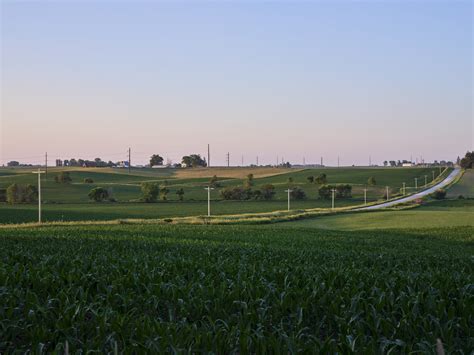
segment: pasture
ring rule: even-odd
[[[367,188],[367,201],[372,202],[382,199],[385,192],[385,186],[389,186],[392,195],[399,194],[404,181],[407,185],[407,192],[414,192],[414,179],[418,177],[419,187],[424,183],[424,176],[428,176],[428,183],[431,182],[432,171],[439,175],[439,169],[417,168],[334,168],[312,169],[250,168],[170,169],[132,169],[131,174],[125,169],[97,168],[50,168],[42,181],[43,221],[105,220],[123,218],[161,218],[203,215],[207,213],[207,194],[204,189],[208,184],[211,176],[217,175],[220,186],[211,193],[212,213],[216,215],[277,211],[287,209],[287,195],[284,190],[291,186],[298,186],[306,192],[306,199],[292,202],[292,209],[331,208],[331,201],[319,198],[318,193],[319,184],[308,182],[307,176],[317,176],[323,173],[327,175],[328,183],[332,184],[347,183],[352,185],[352,198],[337,199],[336,207],[359,205],[364,202],[364,189]],[[254,189],[266,184],[274,184],[276,193],[273,200],[224,201],[220,195],[219,190],[228,186],[242,186],[243,178],[250,173],[254,174]],[[11,205],[0,202],[0,223],[18,223],[35,221],[37,217],[37,204],[23,204]],[[22,168],[20,169],[0,169],[0,188],[5,188],[13,183],[37,185],[37,176],[31,173],[32,169]],[[169,188],[168,200],[154,203],[144,203],[140,201],[141,195],[140,185],[144,182],[156,182]],[[111,203],[97,203],[89,201],[88,192],[93,188],[99,186],[108,189],[117,202]],[[69,172],[73,182],[67,184],[57,183],[53,179],[62,171]],[[184,191],[184,199],[180,202],[175,192],[182,187]],[[378,183],[374,186],[367,186],[367,181],[372,175]],[[93,183],[84,183],[85,178],[93,179]],[[449,169],[440,176],[444,177]],[[290,177],[294,182],[288,183]]]

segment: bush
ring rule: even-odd
[[[308,182],[312,184],[313,183],[314,183],[315,178],[313,177],[315,176],[308,176],[307,178]]]
[[[440,200],[445,199],[446,195],[446,190],[442,189],[437,189],[433,194],[432,192],[431,197],[437,200]]]
[[[6,189],[0,189],[0,202],[6,202],[7,200],[7,194]]]
[[[72,178],[70,176],[69,172],[61,172],[56,176],[55,177],[55,182],[58,183],[68,183],[72,182]]]
[[[89,199],[93,200],[96,202],[101,202],[106,200],[109,198],[109,194],[107,190],[107,189],[101,187],[97,187],[90,190],[90,191],[88,195]]]
[[[92,184],[94,182],[92,178],[85,178],[84,181],[84,183],[88,184]]]
[[[209,183],[210,187],[215,187],[213,188],[219,187],[221,186],[219,182],[218,183],[218,178],[215,174],[210,180]]]
[[[221,195],[224,200],[246,200],[250,199],[253,195],[252,190],[243,188],[244,187],[227,187],[219,191]]]
[[[299,187],[295,187],[291,189],[290,195],[292,199],[297,200],[302,200],[306,198],[306,194],[305,194],[304,190]]]
[[[35,202],[38,196],[38,192],[36,187],[30,184],[26,185],[16,184],[16,183],[9,186],[6,190],[6,201],[11,204],[18,203],[28,203]]]
[[[368,178],[367,184],[370,186],[374,186],[378,183],[376,183],[376,179],[372,176]]]
[[[270,200],[274,198],[275,193],[275,189],[274,185],[270,184],[266,184],[266,185],[261,186],[260,190],[261,192],[261,198],[265,200]]]
[[[176,192],[176,193],[178,197],[179,201],[183,201],[184,197],[184,193],[185,193],[183,188],[179,188]]]
[[[160,198],[162,201],[166,201],[167,200],[167,196],[170,190],[165,186],[167,185],[165,185],[161,187],[160,188],[159,192]]]
[[[351,198],[352,196],[352,186],[348,184],[340,184],[338,185],[323,185],[319,188],[318,192],[320,197],[324,199],[328,199],[332,197],[332,190],[335,189],[335,198]]]
[[[327,174],[323,173],[321,174],[317,177],[315,179],[316,183],[320,185],[324,185],[327,184],[328,180],[326,175]]]
[[[159,194],[160,193],[160,189],[159,184],[155,183],[142,183],[141,186],[142,196],[142,200],[147,203],[156,202]]]

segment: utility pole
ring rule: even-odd
[[[407,195],[406,194],[406,184],[407,183],[403,182],[403,189],[402,187],[403,192],[403,196]]]
[[[207,164],[209,168],[211,166],[210,157],[210,144],[208,144],[207,147],[208,148],[207,151],[208,149],[207,156],[208,154],[208,159]]]
[[[288,211],[290,211],[290,195],[293,190],[292,191],[289,187],[287,190],[284,191],[288,193]]]
[[[47,177],[48,167],[48,154],[46,151],[45,156],[45,174]]]
[[[367,205],[367,188],[364,188],[364,205]]]
[[[321,155],[320,164],[322,168],[323,165],[323,158]]]
[[[131,149],[129,146],[128,153],[128,172],[130,175],[131,167]]]
[[[279,164],[279,157],[277,154],[276,165],[277,167]]]
[[[369,154],[369,168],[372,164],[371,163],[371,157]]]
[[[227,161],[227,167],[230,167],[230,153],[228,152],[226,157]]]
[[[332,191],[332,210],[334,210],[335,206],[335,194],[336,190],[334,189],[330,190]]]
[[[386,186],[386,199],[388,202],[389,198],[389,188],[390,187]]]
[[[256,159],[256,165],[258,168],[259,164],[259,158],[257,154]]]
[[[212,216],[211,215],[210,202],[210,194],[211,190],[215,189],[209,186],[204,189],[208,191],[208,217]]]
[[[340,159],[338,155],[337,160],[337,166],[339,169],[340,163]]]
[[[418,187],[418,183],[417,185],[418,179],[419,178],[415,178],[415,189],[419,188]]]
[[[39,167],[37,171],[34,171],[31,173],[38,174],[38,223],[40,223],[42,222],[41,215],[41,174],[46,172],[40,170],[40,168]]]
[[[303,157],[303,166],[306,166],[305,159],[305,157]]]
[[[243,168],[244,164],[244,157],[242,154],[241,159],[241,165]]]

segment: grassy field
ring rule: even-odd
[[[215,215],[260,212],[267,212],[286,209],[287,194],[283,191],[288,187],[288,178],[293,178],[293,185],[301,187],[306,193],[307,199],[303,201],[294,201],[291,206],[296,209],[317,208],[330,208],[330,201],[319,199],[317,184],[310,184],[306,178],[311,175],[327,174],[329,183],[349,183],[353,185],[352,198],[337,200],[336,205],[340,207],[363,203],[363,190],[369,177],[374,176],[379,184],[368,188],[368,201],[375,201],[381,198],[385,191],[385,185],[391,186],[392,193],[397,193],[403,182],[407,182],[408,191],[413,191],[414,178],[418,176],[420,187],[425,175],[431,177],[431,169],[417,168],[335,168],[298,170],[294,169],[259,168],[243,168],[177,169],[133,169],[130,175],[126,169],[96,168],[51,168],[42,183],[44,221],[63,220],[67,221],[82,220],[102,220],[122,218],[154,218],[201,215],[207,213],[207,195],[204,187],[209,183],[209,176],[217,175],[222,186],[242,186],[242,176],[252,172],[255,176],[255,188],[268,183],[274,184],[276,191],[275,199],[271,201],[222,201],[218,189],[212,192],[213,211]],[[34,221],[37,217],[36,204],[10,205],[0,202],[0,223],[14,223]],[[166,183],[170,191],[167,202],[148,204],[138,202],[141,196],[140,186],[141,182],[151,182]],[[30,184],[36,185],[36,175],[31,173],[32,168],[0,169],[0,188],[5,188],[13,183]],[[118,203],[91,203],[87,195],[90,190],[98,186],[108,188]],[[59,184],[53,181],[59,171],[69,171],[72,179],[71,184]],[[183,202],[179,202],[175,191],[182,187],[185,193]],[[84,183],[84,178],[92,178],[94,182],[90,184]]]
[[[474,227],[474,200],[457,200],[449,201],[433,202],[423,206],[408,210],[394,211],[383,211],[361,212],[320,217],[291,222],[287,222],[281,223],[281,226],[315,228],[321,229],[342,230],[394,229],[419,228],[441,228],[446,227],[469,226]]]
[[[448,190],[448,197],[455,198],[462,196],[466,198],[474,198],[474,171],[471,169],[465,171],[460,181],[453,186]]]
[[[70,351],[112,352],[116,345],[119,352],[228,353],[409,353],[434,353],[437,337],[443,341],[447,353],[469,353],[474,347],[472,308],[474,275],[472,256],[474,252],[473,227],[422,230],[350,231],[329,231],[295,227],[291,230],[277,226],[117,226],[17,228],[0,229],[0,295],[0,353],[21,352],[63,352],[66,340]]]

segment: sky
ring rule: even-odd
[[[194,153],[207,155],[207,144],[211,145],[211,165],[224,165],[229,151],[231,165],[255,163],[258,155],[260,164],[274,164],[277,158],[297,164],[319,162],[322,155],[325,164],[336,165],[338,155],[341,165],[368,165],[370,155],[372,163],[401,159],[452,160],[473,148],[473,1],[207,1],[23,1],[1,0],[1,78],[0,165],[12,160],[38,163],[47,151],[50,160],[72,158],[125,160],[127,148],[131,147],[133,163],[144,164],[155,153],[176,162],[184,155]]]

